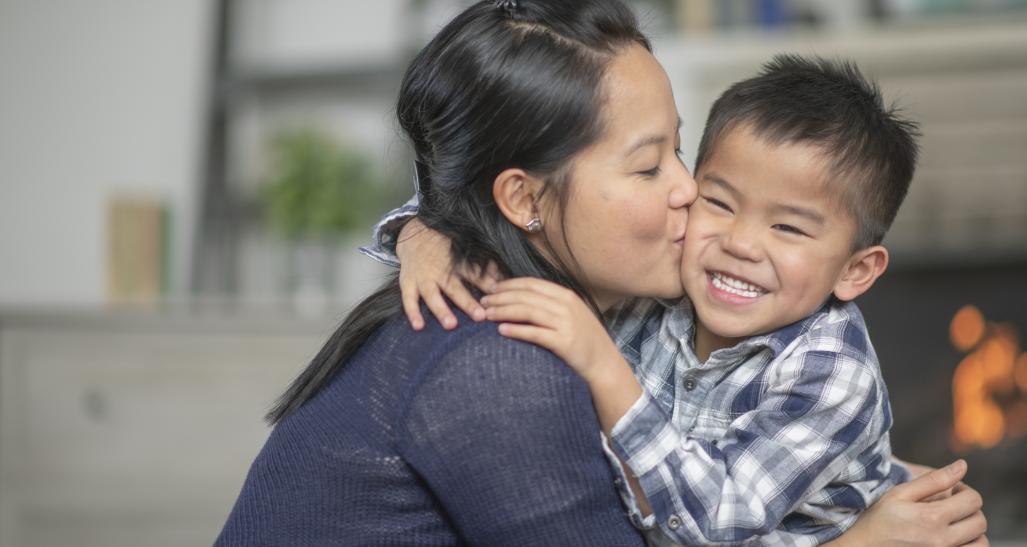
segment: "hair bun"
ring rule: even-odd
[[[497,9],[505,13],[506,15],[511,16],[515,13],[519,6],[517,0],[497,0],[495,3]]]

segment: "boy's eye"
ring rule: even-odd
[[[704,197],[705,201],[718,208],[728,212],[733,212],[729,206],[723,202],[714,198]]]
[[[774,229],[787,233],[797,235],[804,236],[808,235],[805,232],[793,226],[784,224],[778,224],[773,226]]]

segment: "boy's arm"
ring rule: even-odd
[[[572,291],[550,282],[531,278],[519,278],[498,283],[495,291],[482,299],[489,320],[500,322],[499,331],[503,335],[532,343],[548,349],[561,358],[587,382],[603,433],[608,436],[617,422],[642,395],[642,388],[636,379],[629,364],[619,350],[618,345],[630,345],[629,341],[614,342],[592,310]],[[620,478],[632,491],[624,497],[634,522],[641,527],[648,527],[643,519],[652,512],[638,481],[612,451],[606,450]],[[641,332],[643,325],[657,306],[649,301],[635,300],[613,314],[614,319],[621,322],[623,336],[632,337]]]
[[[500,283],[498,291],[483,301],[489,319],[509,322],[500,325],[500,333],[546,347],[564,359],[588,382],[604,431],[611,435],[615,452],[636,475],[656,521],[672,537],[683,544],[735,543],[770,534],[787,544],[795,534],[778,528],[787,516],[844,471],[887,430],[880,407],[878,378],[871,364],[831,351],[798,351],[775,366],[774,377],[756,409],[741,415],[730,424],[724,437],[716,441],[695,438],[682,431],[641,387],[597,327],[588,328],[586,318],[596,319],[570,290],[538,280],[518,279]],[[812,518],[802,533],[822,541],[838,536],[866,506],[871,495],[848,488],[843,499],[829,500],[829,505],[846,505],[846,512],[815,510],[820,521]],[[886,480],[888,460],[872,462],[883,467]],[[881,486],[865,480],[860,487]]]
[[[361,253],[385,265],[401,269],[399,279],[404,311],[412,327],[417,330],[424,328],[425,322],[420,310],[422,299],[445,329],[451,329],[457,326],[456,316],[451,310],[446,298],[477,321],[483,320],[483,310],[466,286],[465,281],[485,291],[500,278],[494,263],[481,270],[467,265],[454,269],[449,239],[425,226],[416,217],[419,205],[416,193],[405,205],[386,214],[374,227],[372,245],[360,248]]]
[[[858,488],[847,485],[821,506],[811,505],[811,498],[852,465],[887,429],[879,407],[878,378],[867,363],[832,352],[807,351],[788,357],[767,381],[770,385],[756,408],[734,419],[721,440],[696,439],[677,428],[663,410],[645,393],[613,429],[613,448],[637,474],[662,528],[682,543],[732,543],[770,534],[788,534],[780,527],[802,503],[817,514],[801,527],[788,522],[786,528],[802,528],[822,542],[833,538],[846,529],[877,494],[890,484],[887,455],[857,463],[878,468],[878,480],[864,480]],[[827,510],[843,506],[845,511]]]
[[[394,268],[399,268],[400,264],[397,254],[397,244],[399,232],[405,223],[417,214],[419,202],[417,194],[400,207],[385,214],[379,222],[373,227],[372,244],[359,249],[361,253],[378,262]]]

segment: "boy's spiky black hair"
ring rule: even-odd
[[[828,160],[832,178],[842,183],[839,195],[844,206],[857,222],[858,229],[854,244],[857,249],[879,244],[892,223],[909,187],[917,162],[919,129],[916,122],[903,118],[895,106],[886,106],[878,86],[863,75],[854,62],[787,54],[775,56],[757,76],[735,83],[717,99],[711,109],[697,155],[696,171],[712,156],[718,143],[729,131],[748,126],[761,138],[772,144],[797,143],[812,144],[821,148]]]

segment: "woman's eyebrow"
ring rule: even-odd
[[[641,137],[630,145],[626,150],[624,156],[627,157],[633,154],[638,150],[646,146],[664,144],[667,140],[667,136],[659,134],[652,134]],[[677,116],[676,130],[680,130],[682,123],[680,116]]]

